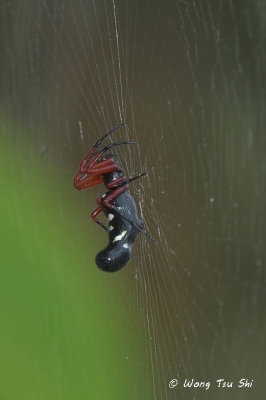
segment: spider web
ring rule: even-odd
[[[16,23],[21,36],[18,51],[22,66],[28,71],[27,82],[22,79],[14,83],[16,104],[25,104],[16,110],[7,103],[30,130],[34,131],[42,153],[49,147],[49,157],[57,159],[60,168],[75,172],[77,164],[99,137],[114,125],[124,120],[127,124],[109,140],[137,140],[137,147],[127,146],[116,150],[128,177],[147,171],[149,175],[131,184],[131,190],[147,230],[158,242],[157,246],[140,235],[134,247],[134,255],[141,259],[140,265],[132,260],[123,273],[110,276],[110,284],[124,298],[120,316],[131,326],[136,367],[145,365],[146,374],[143,378],[141,387],[134,390],[138,399],[259,398],[264,360],[262,354],[265,332],[263,312],[265,301],[265,282],[263,274],[265,208],[263,195],[265,191],[265,165],[263,152],[265,145],[265,91],[264,84],[265,57],[262,51],[265,40],[265,8],[261,1],[146,1],[38,0],[24,3],[12,8],[12,2],[4,2],[2,8]],[[215,390],[215,380],[221,378],[236,382],[243,377],[255,381],[255,388],[230,391]],[[184,388],[181,383],[186,379],[211,381],[211,390]],[[105,244],[104,233],[96,227],[95,238]],[[96,198],[104,188],[92,189],[91,199]],[[168,382],[178,378],[179,386],[171,389]],[[4,37],[3,42],[7,48],[10,40]],[[130,304],[127,298],[130,287]]]

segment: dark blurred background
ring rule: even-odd
[[[4,399],[191,399],[262,399],[265,365],[265,105],[265,70],[266,8],[262,1],[235,0],[205,1],[148,1],[40,0],[21,2],[2,0],[0,5],[1,47],[0,97],[1,149],[1,323],[1,364],[0,396]],[[105,233],[90,220],[90,213],[96,206],[96,197],[105,190],[102,185],[80,193],[73,188],[73,178],[80,162],[98,138],[122,120],[127,124],[109,140],[133,139],[139,144],[134,148],[121,147],[117,152],[128,176],[147,170],[148,176],[131,184],[131,190],[148,232],[158,240],[158,246],[139,236],[133,252],[142,262],[131,261],[125,269],[115,274],[105,274],[96,268],[94,257],[108,242]],[[185,378],[211,382],[210,390],[183,388]],[[234,388],[217,389],[216,378],[234,382]],[[236,388],[241,377],[253,382],[252,388]],[[171,389],[168,382],[177,378],[180,385]]]

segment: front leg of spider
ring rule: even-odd
[[[97,199],[98,206],[91,214],[93,220],[109,233],[109,242],[107,247],[96,255],[96,265],[102,270],[109,272],[113,272],[121,269],[129,262],[130,258],[134,258],[131,253],[132,246],[136,239],[138,233],[140,232],[150,239],[156,241],[143,230],[143,223],[138,217],[135,202],[133,198],[128,191],[128,183],[146,174],[144,173],[140,174],[133,178],[127,180],[123,173],[122,169],[114,154],[104,154],[112,147],[127,144],[135,144],[135,142],[120,142],[109,144],[99,151],[95,151],[101,144],[104,139],[123,125],[123,123],[116,126],[109,131],[99,140],[96,143],[85,158],[81,162],[80,167],[74,179],[74,185],[76,189],[81,190],[103,183],[104,183],[108,191]],[[103,211],[109,222],[108,228],[96,217]]]

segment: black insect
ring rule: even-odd
[[[121,123],[110,130],[99,140],[98,140],[89,153],[81,162],[79,170],[74,179],[74,186],[79,190],[85,189],[101,183],[104,183],[108,191],[97,199],[98,207],[91,215],[93,220],[105,229],[109,234],[109,243],[107,247],[96,255],[96,263],[99,268],[108,272],[113,272],[121,269],[127,264],[132,256],[131,249],[139,231],[148,238],[156,242],[150,235],[143,231],[143,223],[138,217],[135,202],[133,198],[128,191],[130,182],[146,174],[142,173],[132,178],[128,179],[124,176],[122,168],[114,154],[105,154],[112,147],[127,144],[135,144],[136,142],[127,141],[114,143],[107,145],[101,150],[97,152],[95,151],[106,137],[121,127],[125,123]],[[109,222],[108,228],[97,218],[98,214],[103,211]]]

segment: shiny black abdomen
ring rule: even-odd
[[[117,197],[112,203],[117,210],[108,208],[104,205],[103,200],[111,191],[105,193],[102,197],[101,207],[109,222],[109,242],[107,247],[96,255],[96,265],[101,269],[108,272],[114,272],[124,267],[129,261],[131,257],[131,249],[139,231],[135,226],[143,230],[143,223],[139,218],[134,200],[128,191],[126,191]],[[128,220],[133,221],[134,227]],[[121,216],[119,213],[123,214],[127,219]]]

